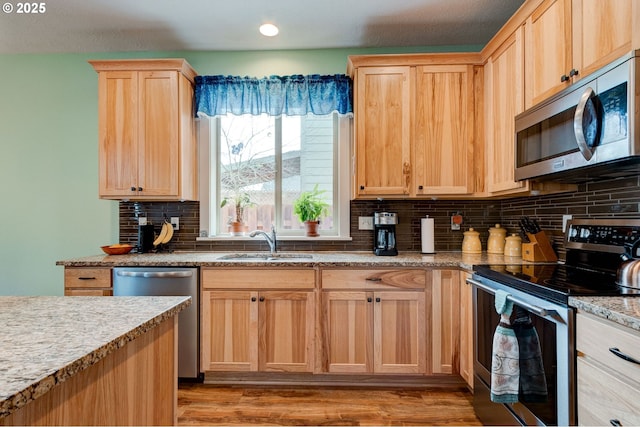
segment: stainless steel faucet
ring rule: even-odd
[[[268,243],[270,248],[270,252],[273,256],[273,254],[277,253],[277,239],[275,227],[273,224],[271,228],[271,234],[261,230],[254,230],[248,235],[252,238],[258,235],[260,235],[264,237]]]

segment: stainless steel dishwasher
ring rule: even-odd
[[[191,296],[192,304],[180,313],[178,319],[178,378],[200,379],[199,360],[199,311],[198,268],[172,267],[118,267],[113,269],[113,290],[114,296]]]

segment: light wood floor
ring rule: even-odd
[[[278,426],[297,425],[356,425],[481,425],[472,408],[472,394],[466,390],[437,388],[424,390],[322,388],[227,387],[199,384],[180,383],[178,394],[178,425],[225,425],[229,426],[268,425]]]

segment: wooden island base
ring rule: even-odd
[[[0,418],[0,425],[177,425],[177,317],[171,317],[155,327],[108,355],[100,361],[57,385],[47,392],[4,418]]]

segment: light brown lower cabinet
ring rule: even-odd
[[[473,389],[473,361],[474,357],[473,338],[473,301],[472,286],[466,283],[467,278],[471,277],[470,273],[461,270],[460,275],[460,357],[459,366],[460,376],[466,381],[469,388]]]
[[[436,374],[459,374],[460,336],[460,290],[459,286],[460,270],[427,270],[427,281],[428,285],[426,289],[430,306],[429,311],[431,315],[428,328],[429,340],[431,347],[430,355],[431,367],[430,372]]]
[[[202,371],[259,372],[313,372],[314,367],[315,305],[315,270],[246,269],[242,270],[208,269],[202,268],[201,355]],[[292,290],[270,290],[269,286],[284,288],[288,286]]]
[[[332,373],[352,373],[421,374],[426,372],[425,274],[424,270],[381,270],[327,269],[322,271],[322,320],[324,360],[323,370]]]
[[[577,404],[579,425],[606,425],[639,426],[640,422],[640,365],[616,355],[616,351],[625,356],[640,361],[640,333],[629,328],[591,315],[579,312],[576,319],[577,375]]]
[[[113,296],[111,268],[91,267],[66,267],[64,271],[64,296]]]
[[[248,268],[244,269],[201,267],[201,367],[204,372],[246,372],[335,374],[356,375],[386,374],[391,375],[454,375],[460,373],[460,272],[456,270],[431,270],[406,268],[388,269],[354,268],[288,269]]]

